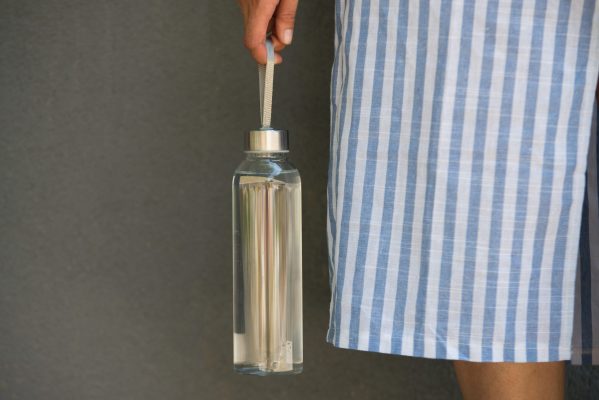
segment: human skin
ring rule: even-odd
[[[565,382],[565,362],[557,362],[519,363],[497,362],[485,362],[481,363],[462,361],[454,361],[454,367],[464,400],[476,400],[480,399],[491,400],[554,400],[563,399]]]
[[[244,35],[243,42],[253,58],[260,64],[266,64],[266,52],[265,43],[267,32],[273,31],[270,37],[273,43],[275,52],[275,63],[279,64],[283,60],[280,53],[287,45],[291,44],[293,36],[293,31],[298,0],[237,0],[242,12],[244,21]]]

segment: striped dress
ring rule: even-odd
[[[573,338],[581,337],[580,349],[589,344],[589,332],[573,334],[575,304],[581,315],[593,313],[584,295],[590,291],[584,278],[579,281],[580,301],[575,300],[579,246],[584,238],[583,209],[595,87],[599,70],[599,8],[594,0],[336,0],[335,51],[331,83],[331,135],[327,195],[327,225],[331,302],[327,341],[338,347],[421,357],[478,361],[547,361],[572,359]]]

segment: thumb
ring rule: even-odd
[[[296,11],[298,3],[298,0],[281,0],[275,12],[275,35],[283,44],[288,45],[290,44],[292,40]]]

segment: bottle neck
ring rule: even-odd
[[[287,159],[288,152],[255,152],[245,151],[247,160],[280,160],[282,161]]]

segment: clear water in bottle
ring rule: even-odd
[[[233,247],[234,367],[237,372],[260,375],[283,374],[301,373],[303,360],[302,327],[302,301],[301,184],[299,172],[287,159],[286,152],[258,153],[248,152],[246,160],[236,170],[233,180]]]

